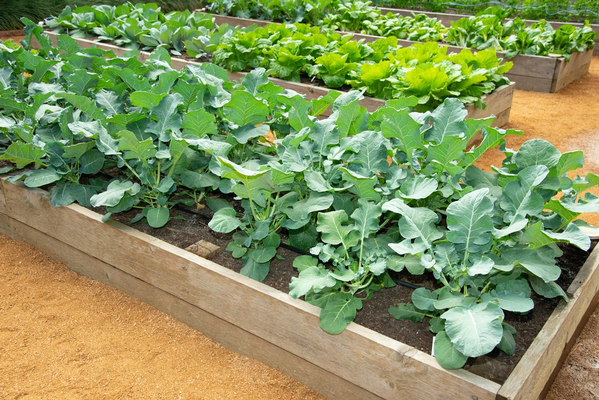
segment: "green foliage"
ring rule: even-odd
[[[451,44],[478,49],[485,49],[490,48],[503,52],[506,58],[511,58],[519,54],[546,56],[551,55],[560,55],[569,60],[571,54],[592,49],[597,35],[586,22],[584,28],[578,28],[571,25],[564,25],[555,30],[546,20],[535,23],[527,27],[525,22],[519,18],[505,20],[509,15],[509,11],[499,7],[491,7],[472,17],[461,19],[452,23],[447,33],[446,41]]]
[[[145,63],[139,61],[135,50],[118,59],[112,53],[96,49],[80,49],[70,36],[59,36],[56,47],[41,33],[42,28],[30,23],[26,43],[36,37],[42,48],[36,51],[0,43],[0,158],[23,170],[11,178],[31,187],[50,186],[50,202],[59,207],[75,201],[87,206],[103,206],[109,214],[138,209],[134,222],[144,220],[155,229],[168,223],[172,205],[205,202],[214,212],[208,227],[233,236],[226,249],[243,263],[241,273],[259,281],[265,278],[284,236],[289,243],[311,253],[293,260],[299,275],[291,280],[289,293],[321,308],[320,325],[328,333],[339,334],[353,321],[360,308],[378,291],[394,285],[391,273],[431,274],[439,283],[435,290],[420,288],[413,292],[411,303],[394,306],[388,311],[397,318],[421,321],[430,318],[431,329],[437,336],[435,354],[442,367],[459,368],[470,357],[477,357],[498,348],[513,354],[515,330],[504,322],[504,312],[526,313],[535,307],[530,295],[568,298],[556,283],[561,271],[554,261],[562,254],[556,243],[567,243],[587,250],[591,241],[579,228],[581,213],[599,211],[599,199],[586,191],[599,183],[598,176],[572,177],[571,173],[583,165],[581,152],[562,153],[543,139],[528,140],[516,151],[505,148],[504,137],[521,132],[491,128],[492,118],[466,121],[467,110],[459,99],[446,97],[436,109],[420,112],[422,95],[394,99],[371,114],[359,105],[363,92],[332,93],[311,101],[271,84],[263,67],[250,72],[241,82],[230,82],[226,71],[212,64],[189,65],[180,72],[172,69],[168,52],[159,46]],[[488,173],[474,166],[480,155],[497,146],[506,155],[501,166]],[[473,60],[480,66],[494,65],[492,53],[453,55],[459,66]],[[394,52],[394,60],[430,58],[429,44],[412,50]],[[357,43],[344,48],[345,62],[362,51]],[[467,145],[478,131],[483,137],[479,145]],[[384,42],[370,48],[372,55],[389,44]],[[309,28],[296,27],[295,34],[307,35]],[[229,194],[230,202],[212,195]],[[321,115],[329,107],[332,113],[326,118]]]

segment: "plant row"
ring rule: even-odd
[[[12,0],[5,0],[3,3],[2,13],[0,16],[0,31],[9,30],[19,30],[23,29],[23,24],[20,19],[24,17],[34,21],[40,21],[51,15],[57,15],[67,6],[88,6],[101,4],[114,5],[122,4],[123,0],[55,0],[51,1],[43,0],[30,0],[26,1]],[[189,9],[194,9],[202,6],[205,2],[201,0],[135,0],[139,3],[145,3],[149,2],[156,3],[166,12]]]
[[[437,12],[455,12],[463,14],[476,14],[489,7],[499,7],[512,10],[514,14],[526,19],[538,20],[542,19],[556,21],[584,22],[586,20],[595,24],[599,23],[599,3],[593,0],[474,0],[427,0],[423,1],[407,0],[374,0],[378,6],[387,6]]]
[[[180,72],[170,67],[168,51],[158,47],[145,64],[138,61],[136,50],[121,58],[100,49],[81,49],[71,37],[61,34],[55,47],[38,26],[32,24],[26,28],[27,44],[35,36],[42,49],[36,52],[5,43],[0,45],[0,157],[21,170],[9,180],[23,180],[26,187],[50,186],[50,202],[57,207],[74,203],[107,209],[106,217],[132,209],[138,211],[132,222],[144,221],[156,229],[167,224],[174,204],[206,204],[214,213],[208,226],[216,232],[233,234],[226,250],[244,263],[241,273],[260,281],[267,275],[283,236],[288,238],[288,244],[310,252],[292,261],[299,274],[290,281],[290,294],[321,308],[320,325],[327,333],[341,333],[375,292],[394,286],[393,275],[400,271],[433,276],[439,283],[437,290],[414,290],[411,303],[390,307],[389,312],[398,319],[427,320],[436,336],[435,357],[446,368],[460,368],[469,357],[477,357],[498,348],[509,354],[515,352],[514,329],[504,321],[506,313],[527,313],[533,308],[532,291],[546,297],[568,297],[555,282],[561,272],[555,261],[562,253],[556,243],[565,242],[588,250],[591,240],[579,229],[581,212],[599,212],[599,198],[585,191],[599,183],[597,175],[571,178],[567,174],[583,165],[581,151],[562,153],[540,138],[528,141],[516,152],[505,147],[504,136],[522,132],[491,128],[492,118],[466,121],[463,103],[449,98],[433,111],[413,112],[418,101],[414,96],[392,100],[372,114],[358,104],[361,92],[336,93],[310,101],[269,81],[263,68],[254,70],[239,83],[229,81],[225,70],[211,64],[190,65]],[[502,165],[487,173],[474,165],[482,154],[498,147],[506,155]],[[483,133],[480,144],[469,148],[468,143],[477,132]],[[333,111],[327,119],[321,115],[329,107]]]
[[[447,48],[434,43],[420,44],[404,48],[398,47],[396,37],[380,39],[373,43],[352,41],[350,37],[302,24],[273,24],[260,28],[254,26],[243,29],[232,28],[225,25],[215,27],[210,16],[186,12],[163,14],[150,5],[134,6],[130,4],[119,7],[82,8],[72,12],[68,8],[58,19],[47,21],[51,27],[61,27],[57,32],[65,31],[77,37],[93,34],[100,40],[109,40],[124,47],[150,49],[163,46],[177,56],[185,50],[190,57],[202,58],[210,54],[212,62],[231,71],[246,71],[259,67],[265,68],[270,76],[293,81],[319,78],[327,87],[336,88],[344,86],[366,91],[370,95],[385,99],[414,94],[419,100],[419,109],[426,110],[438,105],[446,98],[455,97],[464,103],[475,103],[480,109],[486,106],[481,97],[510,82],[502,75],[511,69],[511,62],[500,65],[501,61],[491,49],[474,54],[466,49],[457,54],[447,55]]]
[[[512,58],[519,54],[546,56],[551,55],[561,55],[569,60],[571,54],[593,48],[596,34],[588,24],[581,28],[565,25],[555,29],[547,21],[540,21],[529,26],[520,18],[506,20],[513,13],[510,8],[493,7],[482,10],[475,16],[460,19],[451,23],[451,27],[445,28],[439,20],[421,14],[409,17],[388,13],[384,16],[379,9],[372,7],[371,1],[351,0],[352,1],[334,3],[334,8],[329,15],[323,10],[324,17],[315,24],[321,27],[350,32],[358,32],[385,37],[392,36],[402,39],[417,41],[436,41],[479,50],[490,48],[503,52],[506,58]],[[221,2],[211,3],[211,11],[236,16],[246,15],[238,9],[239,3]],[[278,4],[270,3],[267,7],[278,8]],[[255,18],[262,15],[250,15]]]

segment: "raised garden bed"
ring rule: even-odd
[[[512,103],[514,84],[500,87],[492,93],[483,97],[487,105],[485,109],[479,109],[473,104],[467,105],[468,118],[480,119],[495,115],[493,126],[498,127],[502,127],[508,123]],[[320,86],[295,82],[274,78],[269,78],[273,83],[286,89],[292,90],[300,94],[305,95],[308,100],[318,98],[326,95],[330,89]],[[94,41],[89,39],[75,38],[80,47],[85,48],[90,48],[94,46],[106,50],[111,50],[117,55],[121,55],[129,50],[115,45]],[[386,104],[385,100],[378,99],[371,97],[366,97],[360,101],[360,105],[372,112]],[[197,62],[173,57],[171,60],[173,68],[181,69],[190,64],[200,64]],[[236,73],[229,72],[229,76],[231,80],[240,80],[247,74],[242,72]],[[150,56],[150,52],[141,51],[139,58],[142,62]],[[52,32],[46,32],[54,43],[56,43],[58,35]],[[38,42],[34,39],[31,45],[35,48],[39,48]],[[328,116],[330,112],[325,112],[322,116]]]
[[[460,14],[444,13],[415,10],[391,8],[383,7],[379,7],[380,11],[385,14],[389,12],[404,16],[411,16],[414,14],[424,14],[430,17],[437,18],[446,26],[450,26],[451,23],[462,18],[467,18],[471,15]],[[599,24],[590,24],[591,28],[598,34],[598,38],[595,41],[593,55],[598,56],[599,54]],[[548,21],[553,28],[558,28],[563,25],[572,25],[578,27],[582,27],[583,23]],[[525,20],[528,25],[539,21],[529,20]]]
[[[593,50],[588,50],[584,53],[573,53],[569,62],[562,57],[552,57],[528,55],[519,55],[509,60],[514,63],[512,69],[504,75],[515,83],[518,89],[542,92],[554,93],[587,74],[589,69],[593,54]],[[255,24],[262,26],[269,24],[269,21],[254,20],[220,15],[213,15],[217,24],[226,24],[245,27]],[[373,42],[381,37],[378,36],[349,33],[353,35],[354,39],[358,40],[362,39],[368,42]],[[441,44],[447,47],[450,52],[460,52],[465,48]],[[398,40],[398,45],[407,46],[420,42],[405,40]],[[410,10],[400,10],[406,12],[406,15],[412,15]],[[437,16],[432,13],[425,13],[433,18]],[[498,53],[498,57],[503,57],[502,53]],[[457,16],[457,20],[465,16]],[[453,16],[451,13],[443,15]],[[595,46],[596,50],[599,46]]]
[[[423,398],[480,399],[535,399],[541,397],[590,313],[599,299],[599,249],[593,252],[567,291],[572,300],[568,303],[561,302],[505,383],[501,385],[463,370],[449,371],[440,367],[432,357],[414,348],[353,323],[341,335],[330,335],[321,330],[318,324],[319,309],[212,262],[114,221],[101,222],[101,215],[77,205],[60,208],[51,207],[45,191],[3,181],[0,196],[0,231],[14,238],[28,241],[50,255],[66,263],[69,268],[120,289],[170,314],[234,350],[243,353],[275,367],[307,384],[331,399],[419,399]]]

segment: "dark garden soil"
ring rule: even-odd
[[[28,245],[0,235],[0,399],[94,399],[98,398],[133,399],[323,399],[318,394],[279,372],[221,347],[187,326],[123,293],[70,271]],[[584,148],[586,156],[586,172],[599,172],[599,149],[595,138],[599,132],[599,58],[594,57],[591,74],[555,95],[516,91],[510,127],[525,130],[526,136],[508,140],[509,147],[516,148],[526,139],[540,137],[551,140],[562,152]],[[599,399],[599,312],[595,312],[560,373],[546,400]],[[395,321],[385,310],[399,301],[408,301],[412,289],[399,286],[377,293],[374,299],[365,302],[357,322],[429,353],[432,338],[426,325]],[[209,213],[205,208],[193,212],[175,211],[186,220],[173,219],[164,230],[155,230],[142,223],[134,224],[138,228],[184,248],[201,238],[222,247],[212,261],[238,271],[242,263],[230,258],[225,249],[227,236],[213,233],[207,228]],[[501,382],[536,334],[557,301],[538,302],[533,312],[526,316],[509,315],[507,320],[517,328],[518,349],[514,357],[494,353],[468,366],[471,371]],[[286,292],[293,272],[289,264],[295,254],[287,249],[280,249],[283,260],[276,260],[265,283]],[[575,262],[561,265],[565,270],[561,283],[566,286],[584,261],[582,252],[565,249],[568,259]],[[420,277],[396,276],[418,286],[430,286],[432,282]],[[500,165],[501,159],[498,154],[491,154],[481,161],[481,166]],[[599,225],[599,216],[593,216],[588,222]],[[129,221],[132,215],[117,216],[123,222]]]
[[[431,352],[433,335],[428,328],[428,322],[416,323],[409,321],[398,321],[387,312],[388,308],[400,302],[409,302],[414,288],[408,286],[422,286],[431,289],[435,289],[435,281],[429,274],[414,276],[407,273],[400,273],[393,276],[399,285],[375,293],[371,300],[365,300],[363,308],[358,314],[356,322],[368,328],[428,353]],[[141,231],[181,248],[185,248],[195,242],[205,240],[221,247],[211,260],[238,273],[242,266],[241,260],[232,258],[229,251],[224,250],[230,239],[230,235],[215,233],[206,226],[212,213],[206,208],[192,210],[184,208],[172,209],[173,218],[165,229],[154,229],[145,223],[137,223],[132,226]],[[517,353],[510,357],[499,351],[471,362],[466,368],[477,374],[500,383],[506,379],[553,311],[558,301],[557,299],[542,299],[535,296],[535,309],[526,315],[507,313],[505,321],[516,328]],[[279,258],[275,258],[271,264],[270,272],[263,283],[284,292],[288,292],[290,279],[298,274],[290,264],[299,253],[282,247],[278,252]],[[573,247],[563,246],[564,255],[559,259],[559,264],[563,271],[558,283],[566,290],[589,254]],[[117,220],[128,225],[137,212],[133,211],[112,216]]]

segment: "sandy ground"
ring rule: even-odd
[[[324,399],[315,392],[277,371],[228,350],[206,338],[200,333],[149,306],[114,289],[76,274],[25,243],[16,242],[0,234],[0,372],[0,399],[239,399],[277,400],[282,399]],[[599,173],[599,144],[596,138],[599,133],[599,58],[595,56],[589,75],[556,94],[515,91],[510,128],[525,130],[525,137],[510,137],[509,147],[517,148],[525,139],[540,137],[553,142],[562,152],[581,149],[585,150],[587,162],[584,172]],[[599,399],[599,312],[595,311],[548,394],[547,400]],[[496,153],[482,160],[485,165],[499,165],[501,160]],[[588,222],[599,224],[599,216],[593,216]]]

